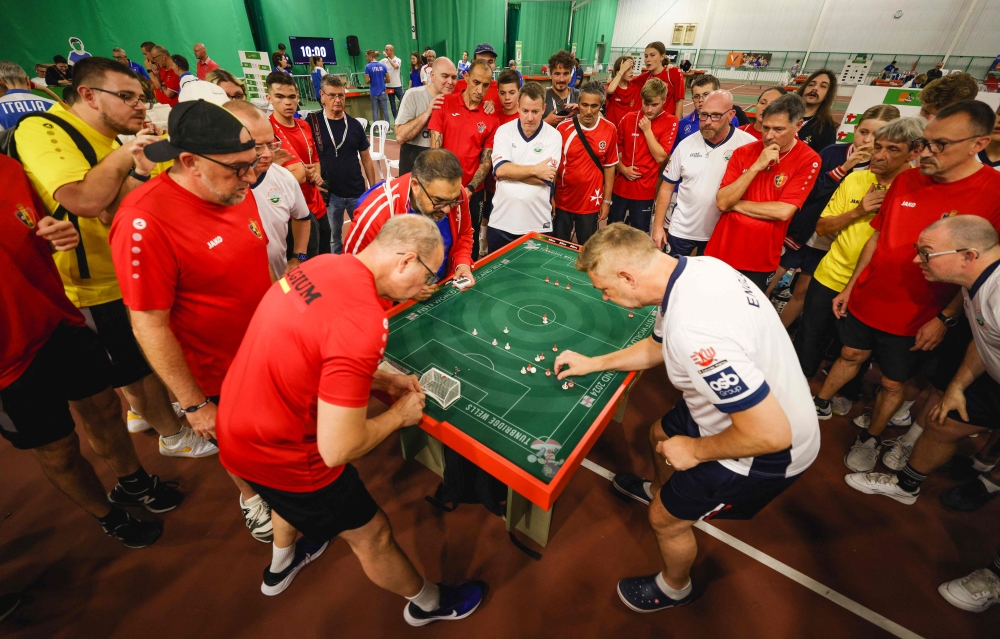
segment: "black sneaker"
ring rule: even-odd
[[[137,519],[125,512],[126,521],[114,527],[102,526],[107,534],[120,540],[126,547],[136,549],[151,545],[161,537],[163,530],[163,522],[148,522]]]
[[[0,620],[4,619],[14,612],[21,604],[23,600],[21,593],[8,594],[0,595]]]
[[[940,496],[941,503],[951,509],[970,512],[977,510],[996,497],[998,493],[990,493],[980,479],[976,478],[968,482],[943,492]]]
[[[644,577],[628,578],[619,581],[617,589],[618,594],[624,604],[634,611],[641,613],[648,613],[679,606],[689,603],[693,597],[693,591],[682,599],[676,600],[670,598],[660,590],[656,583],[656,574]]]
[[[821,407],[818,403],[817,398],[814,397],[814,402],[816,413],[817,418],[820,420],[830,420],[833,414],[832,407],[832,402],[827,402],[827,406],[825,408]]]
[[[153,513],[162,513],[175,509],[183,500],[183,494],[177,490],[178,483],[173,481],[161,482],[157,475],[151,475],[152,486],[142,493],[134,494],[128,491],[118,483],[108,495],[109,502],[124,507],[142,507]]]
[[[955,456],[952,460],[952,464],[948,470],[949,478],[956,481],[966,481],[976,478],[980,475],[980,471],[975,469],[973,465],[974,459],[968,456]]]
[[[479,581],[474,581],[454,586],[439,584],[440,594],[440,607],[432,611],[424,611],[413,603],[409,602],[404,609],[404,619],[410,626],[423,626],[439,620],[459,620],[470,616],[478,607],[484,599],[486,588],[486,583]]]
[[[329,541],[322,544],[316,544],[301,536],[295,543],[295,554],[291,563],[279,573],[270,572],[270,565],[264,570],[261,588],[262,593],[268,596],[274,596],[282,592],[289,587],[299,571],[320,556],[329,545]]]
[[[650,506],[650,498],[644,487],[646,483],[651,483],[637,475],[629,473],[620,473],[615,475],[612,484],[613,489],[620,495],[633,499],[647,506]]]

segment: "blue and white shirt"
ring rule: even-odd
[[[20,119],[29,113],[48,111],[56,102],[50,99],[38,96],[25,89],[8,89],[7,94],[0,98],[0,130],[10,129],[16,125]]]
[[[740,475],[790,477],[802,473],[816,459],[820,445],[819,427],[809,388],[788,335],[773,307],[759,288],[722,261],[711,257],[682,258],[670,278],[662,304],[657,312],[653,336],[662,346],[667,371],[671,384],[682,392],[692,419],[688,431],[693,438],[720,434],[732,424],[730,414],[750,409],[773,393],[791,425],[792,445],[786,450],[757,457],[718,460],[719,464]]]

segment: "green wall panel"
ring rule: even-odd
[[[592,65],[595,51],[594,44],[602,40],[606,43],[604,64],[605,68],[614,61],[609,59],[609,52],[614,30],[619,0],[592,0],[591,2],[577,10],[574,16],[571,42],[576,42],[578,46],[577,57],[586,62],[584,66]]]
[[[533,63],[537,72],[553,53],[563,48],[570,50],[567,41],[571,2],[529,2],[521,2],[518,39],[522,42],[522,59]]]
[[[468,51],[471,59],[474,49],[479,43],[488,42],[494,47],[501,59],[504,57],[504,39],[505,5],[504,0],[416,0],[417,24],[417,31],[421,52],[425,46],[437,47],[443,41],[447,46],[446,55],[455,62],[461,59],[462,50]],[[438,56],[443,53],[435,49]],[[502,63],[498,57],[498,67]],[[408,2],[406,4],[408,18]]]

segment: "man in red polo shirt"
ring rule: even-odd
[[[115,502],[124,489],[119,485],[112,490],[110,499],[89,461],[82,455],[70,406],[80,417],[91,444],[119,477],[119,484],[130,487],[145,481],[149,489],[142,492],[143,501],[126,505],[143,505],[158,513],[176,508],[183,495],[142,470],[122,417],[121,405],[112,385],[112,367],[103,343],[67,297],[51,252],[75,250],[81,238],[71,221],[48,217],[43,203],[33,189],[22,167],[10,157],[0,155],[0,297],[0,315],[3,319],[3,338],[0,342],[0,434],[19,450],[30,450],[53,485],[101,524],[105,531],[133,549],[153,544],[162,534],[162,523],[137,520]]]
[[[378,184],[359,198],[353,225],[344,247],[344,254],[358,254],[371,243],[388,220],[397,215],[420,214],[430,218],[436,223],[443,239],[445,258],[436,274],[439,280],[453,274],[457,278],[469,278],[469,287],[476,285],[471,269],[474,238],[473,218],[470,213],[467,193],[461,184],[462,168],[454,154],[444,149],[429,149],[416,158],[412,173]],[[436,285],[428,284],[413,297],[421,301],[427,299],[436,289]]]
[[[445,96],[442,107],[433,113],[427,127],[431,137],[431,148],[443,148],[453,152],[458,159],[463,171],[462,184],[471,192],[469,209],[472,215],[472,229],[479,229],[481,224],[481,211],[485,193],[484,182],[492,170],[492,151],[494,134],[500,123],[495,114],[487,114],[482,107],[484,94],[492,79],[489,65],[480,58],[472,62],[467,74],[468,85],[464,91]],[[472,250],[473,261],[479,258],[478,243],[474,243]]]
[[[332,230],[330,220],[326,218],[327,208],[319,188],[323,181],[320,161],[312,129],[308,122],[294,117],[299,105],[298,89],[292,77],[280,71],[275,71],[266,76],[267,98],[273,109],[270,119],[276,138],[281,141],[281,149],[291,154],[282,165],[291,172],[299,182],[309,210],[319,223],[314,226],[311,234],[317,237],[318,246],[316,250],[320,254],[330,253]],[[310,255],[316,255],[310,249]]]
[[[903,402],[906,382],[917,373],[928,351],[933,350],[957,322],[963,300],[957,285],[927,281],[914,261],[914,246],[924,228],[944,216],[975,215],[988,219],[996,229],[1000,227],[1000,173],[978,162],[976,155],[989,144],[995,116],[989,106],[977,100],[963,100],[942,108],[926,126],[923,138],[915,141],[914,148],[921,148],[919,169],[904,170],[892,183],[871,226],[876,230],[862,250],[854,274],[845,288],[833,301],[833,312],[843,320],[837,323],[843,348],[815,399],[819,419],[830,419],[830,400],[857,372],[873,351],[880,369],[882,390],[878,393],[868,429],[860,435],[844,462],[853,472],[869,472],[874,468],[881,446],[880,434]],[[919,485],[920,473],[912,471],[915,485]]]
[[[498,109],[501,102],[499,94],[499,82],[491,82],[486,89],[483,99],[483,111],[486,113],[494,113],[495,109]],[[485,42],[478,45],[475,50],[473,60],[482,60],[487,64],[492,75],[496,68],[496,59],[497,55],[491,44]],[[467,74],[460,76],[455,85],[454,93],[458,94],[464,92],[468,87]],[[468,70],[471,71],[471,63]]]
[[[655,200],[657,180],[661,167],[668,158],[677,133],[678,119],[664,108],[669,88],[659,79],[653,78],[644,84],[640,93],[643,105],[640,111],[626,114],[618,125],[618,174],[614,180],[613,196],[609,214],[609,222],[625,222],[637,229],[649,232]]]
[[[145,147],[146,157],[155,162],[175,161],[169,170],[126,195],[113,221],[110,236],[115,268],[137,340],[154,370],[178,399],[197,435],[214,439],[216,414],[222,382],[258,303],[271,284],[265,235],[254,197],[248,197],[250,185],[256,181],[255,168],[260,158],[253,137],[234,114],[208,101],[182,102],[171,110],[168,126],[170,138]],[[244,480],[232,476],[241,491],[240,505],[252,535],[263,543],[271,540],[270,514],[266,504]]]
[[[392,537],[389,520],[369,494],[353,464],[399,428],[419,423],[426,400],[416,376],[385,373],[377,368],[385,350],[389,325],[381,299],[404,301],[421,291],[445,257],[439,232],[432,221],[422,216],[400,216],[389,221],[370,245],[360,253],[322,256],[303,264],[273,285],[259,305],[223,387],[228,400],[219,411],[219,435],[222,463],[234,474],[248,478],[273,507],[274,539],[271,564],[265,569],[261,592],[272,597],[287,589],[299,571],[322,554],[336,536],[349,543],[368,577],[379,586],[408,599],[403,618],[413,626],[467,617],[482,603],[483,583],[473,582],[453,587],[435,584],[423,579]],[[374,387],[398,398],[388,411],[368,420],[369,394]]]
[[[156,66],[155,73],[150,75],[158,103],[167,104],[173,107],[178,103],[180,84],[179,74],[167,49],[159,45],[152,47],[150,58]]]
[[[615,126],[599,113],[605,98],[604,86],[589,80],[581,86],[578,99],[578,114],[560,123],[557,129],[563,140],[563,152],[556,179],[554,236],[569,242],[575,229],[577,243],[583,245],[597,231],[600,221],[608,217],[611,204],[611,196],[618,160],[618,135]]]
[[[203,43],[194,44],[193,52],[197,60],[196,69],[196,74],[199,80],[204,80],[208,73],[216,69],[220,68],[218,64],[208,56],[206,47]]]
[[[820,169],[819,155],[797,139],[796,134],[801,127],[806,105],[798,95],[788,94],[773,100],[762,113],[763,137],[761,141],[748,144],[735,150],[730,159],[716,199],[719,210],[723,212],[705,249],[705,254],[720,259],[739,271],[762,290],[766,290],[779,263],[785,232],[792,217],[809,196]]]

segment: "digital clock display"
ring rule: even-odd
[[[310,65],[310,57],[316,56],[322,57],[325,65],[336,65],[336,57],[333,38],[305,37],[289,36],[289,52],[292,58],[293,64]]]

